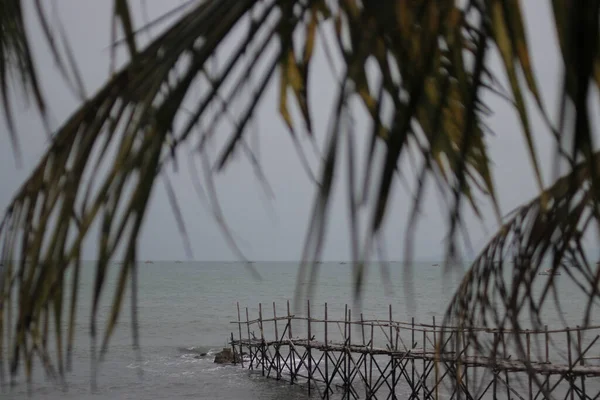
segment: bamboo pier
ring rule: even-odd
[[[274,301],[270,312],[259,303],[256,318],[251,319],[248,307],[243,318],[237,303],[237,332],[231,332],[230,344],[234,352],[240,355],[241,366],[264,376],[305,386],[309,396],[318,396],[323,399],[474,399],[508,399],[533,400],[549,398],[573,399],[577,398],[593,400],[600,398],[600,327],[576,327],[553,330],[549,329],[515,331],[485,328],[442,326],[432,316],[431,323],[394,321],[391,304],[384,319],[365,319],[362,314],[354,315],[347,305],[341,310],[342,318],[331,318],[332,312],[326,302],[322,307],[322,316],[316,317],[307,301],[305,315],[292,314],[288,300],[285,314],[278,314]]]

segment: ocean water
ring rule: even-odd
[[[297,263],[258,262],[254,264],[263,279],[256,281],[242,263],[190,262],[156,262],[139,264],[138,310],[140,326],[141,360],[132,349],[130,294],[128,291],[118,327],[112,337],[106,358],[99,367],[96,391],[91,390],[92,367],[90,357],[89,317],[93,283],[93,264],[85,265],[81,284],[72,372],[67,375],[68,387],[66,391],[45,379],[38,364],[31,387],[27,385],[23,376],[19,376],[17,384],[1,393],[3,399],[43,398],[48,399],[231,399],[298,399],[307,397],[305,388],[266,378],[239,367],[218,365],[213,362],[213,353],[226,346],[232,332],[237,336],[237,325],[230,323],[238,319],[236,304],[240,304],[245,320],[245,307],[249,307],[250,319],[256,318],[259,302],[264,306],[265,317],[272,315],[272,303],[276,302],[278,315],[286,314],[286,301],[293,301],[296,286],[298,267]],[[412,265],[413,277],[409,286],[412,292],[406,293],[405,269],[401,263],[389,263],[390,276],[383,280],[377,265],[371,266],[367,276],[361,310],[353,310],[353,316],[362,312],[366,318],[388,318],[388,303],[393,305],[394,319],[408,321],[414,316],[418,322],[430,322],[433,316],[442,320],[448,302],[460,282],[461,272],[444,275],[441,267],[426,263]],[[317,285],[310,300],[314,317],[322,317],[324,302],[328,303],[329,315],[343,317],[344,304],[353,307],[350,263],[322,263],[320,267]],[[582,301],[565,276],[564,290],[574,294],[563,301],[563,310],[544,314],[545,322],[551,326],[563,327],[560,317],[575,317],[581,315]],[[108,314],[112,299],[107,295],[115,285],[115,273],[118,267],[114,265],[100,309],[101,319]]]

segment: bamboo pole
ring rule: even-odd
[[[276,305],[274,301],[273,302],[273,310],[274,322],[275,336],[278,343],[276,346],[275,350],[276,364],[277,371],[276,378],[277,380],[281,379],[281,368],[280,361],[281,357],[280,352],[280,339],[278,329],[278,327],[276,309]]]
[[[325,303],[324,310],[324,331],[325,351],[324,349],[325,355],[325,370],[326,386],[325,390],[326,392],[325,399],[329,400],[330,388],[330,383],[328,363],[328,325],[328,310],[327,303]]]
[[[526,342],[527,360],[528,366],[532,368],[531,361],[531,346],[530,333],[528,328],[526,331]],[[533,399],[533,386],[532,374],[530,370],[528,373],[528,383],[529,395],[529,399]]]
[[[505,376],[506,388],[507,400],[511,400],[510,392],[509,388],[510,388],[509,378],[508,371],[505,370]],[[507,348],[506,341],[504,333],[501,332],[500,335],[501,335],[501,339],[503,344],[504,356],[505,358],[507,355]]]
[[[234,341],[233,332],[231,332],[231,345],[233,357],[233,363],[234,365],[237,364],[235,354],[235,346]]]
[[[291,345],[293,336],[292,335],[292,318],[291,316],[289,300],[287,300],[287,308],[288,330],[288,337],[290,345],[289,349],[290,353],[290,384],[294,384],[296,366],[295,363],[295,348]]]
[[[369,393],[367,397],[369,399],[371,399],[373,394],[373,361],[374,353],[373,355],[374,341],[374,325],[375,324],[371,323],[370,344],[370,349],[371,351],[369,355],[370,357],[369,379],[369,389],[370,387]]]
[[[580,365],[583,366],[585,365],[585,359],[582,353],[582,344],[581,331],[579,326],[577,326],[577,351],[578,351],[577,355],[580,359]],[[580,375],[581,388],[582,390],[583,398],[587,398],[586,397],[585,378],[584,374]]]
[[[568,357],[568,361],[569,367],[573,367],[572,357],[571,340],[571,333],[568,327],[567,328],[566,334],[567,336],[567,343]],[[572,387],[569,387],[571,400],[574,400],[574,391]]]
[[[344,315],[344,329],[343,338],[344,346],[342,354],[343,354],[343,374],[342,378],[344,385],[344,398],[349,398],[347,375],[347,345],[348,347],[347,338],[347,333],[348,325],[347,321],[348,313],[348,306],[349,305],[345,304]]]
[[[469,350],[467,336],[468,338],[468,332],[467,334],[463,328],[461,334],[461,347],[462,345],[461,351],[466,360],[468,357],[468,352]],[[469,391],[469,385],[468,362],[461,362],[460,364],[463,369],[462,373],[464,377],[464,385],[467,396]]]
[[[577,326],[577,355],[580,359],[580,365],[585,365],[585,360],[583,356],[582,358],[581,341],[581,331],[579,326]]]
[[[545,362],[547,363],[551,362],[549,360],[549,338],[548,327],[549,326],[545,325]]]
[[[545,325],[545,334],[544,332],[545,340],[545,356],[546,364],[549,364],[550,360],[549,359],[549,340],[548,325]],[[546,384],[546,390],[549,394],[550,390],[550,374],[547,375]]]
[[[394,347],[396,351],[398,351],[399,345],[400,330],[400,326],[398,324],[395,329],[396,334]]]
[[[311,300],[307,299],[307,319],[308,317],[307,323],[308,339],[307,343],[308,345],[307,349],[308,353],[308,393],[310,397],[311,391],[312,366],[312,361],[311,342],[312,338],[311,325],[310,304],[310,301]]]
[[[394,349],[393,330],[393,315],[392,306],[390,303],[388,308],[389,314],[389,341],[390,355],[391,373],[392,379],[391,392],[392,399],[396,400],[396,393],[395,395],[396,389],[396,366],[394,362],[394,357],[391,351],[395,350]]]
[[[392,306],[393,305],[389,304],[389,340],[390,350],[392,350],[394,345],[393,340],[393,327],[392,329],[393,321]]]
[[[274,323],[275,336],[277,340],[279,340],[278,327],[276,309],[276,303],[274,302],[272,303],[273,307]]]
[[[495,332],[493,334],[494,339],[493,344],[494,342],[493,354],[492,352],[493,361],[492,359],[493,373],[493,400],[497,400],[497,367],[496,363],[497,353],[497,349],[499,345],[498,334],[499,333]]]
[[[362,338],[362,344],[365,348],[366,347],[365,326],[363,313],[360,313],[361,326]],[[364,367],[365,387],[365,394],[368,395],[369,391],[367,379],[368,374],[367,369],[367,362],[366,357],[365,355],[364,362]]]
[[[259,324],[261,339],[261,362],[262,374],[264,377],[265,373],[265,347],[264,349],[265,344],[263,327],[262,314],[262,305],[263,304],[259,303]]]
[[[426,367],[427,341],[427,333],[425,330],[422,333],[423,338],[422,336],[423,345],[422,343],[423,350],[423,354],[424,356],[422,362],[422,368],[423,370],[421,378],[422,383],[421,385],[423,396],[423,398],[425,398],[427,394],[426,395],[425,386]]]
[[[251,342],[250,331],[249,316],[248,307],[245,308],[246,317],[246,321],[248,340],[248,345]],[[253,353],[254,349],[253,347],[249,345],[248,347],[249,354],[250,358],[250,369],[253,370]]]
[[[237,302],[237,314],[238,320],[239,342],[239,352],[240,360],[242,368],[244,368],[243,353],[242,340],[241,323],[241,319],[239,302]]]
[[[440,348],[441,342],[439,345],[437,341],[436,326],[436,320],[434,315],[432,318],[434,333],[434,343],[436,347],[436,352],[434,360],[435,366],[434,364],[435,372],[435,399],[438,400],[439,396],[439,354],[444,350]]]
[[[351,375],[352,377],[351,354],[351,343],[352,329],[351,309],[348,309],[348,333],[347,331],[348,336],[347,357],[346,359],[347,363],[347,368],[346,373],[347,371],[348,389],[347,394],[349,400],[352,388],[352,382]]]
[[[415,348],[415,332],[414,330],[415,326],[414,321],[414,317],[412,317],[411,322],[411,349],[414,350]],[[414,386],[415,378],[415,361],[414,357],[411,357],[411,371],[412,379],[411,381]]]

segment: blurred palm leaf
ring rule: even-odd
[[[69,356],[72,345],[82,244],[94,223],[101,225],[91,328],[94,353],[98,333],[97,312],[110,262],[124,245],[125,262],[120,269],[111,312],[102,337],[101,351],[105,351],[118,317],[127,281],[135,288],[137,238],[158,173],[174,159],[175,149],[185,144],[195,149],[206,170],[207,187],[211,188],[210,157],[205,146],[224,123],[232,130],[216,162],[223,169],[237,148],[245,148],[245,131],[276,71],[279,75],[279,112],[295,140],[301,132],[314,133],[309,92],[312,60],[321,32],[334,39],[333,51],[341,57],[344,66],[327,141],[322,170],[298,282],[307,274],[315,281],[332,190],[343,138],[353,150],[349,100],[359,98],[371,120],[370,143],[362,184],[350,173],[350,206],[356,294],[360,294],[365,266],[386,216],[395,173],[407,156],[418,154],[422,160],[409,230],[415,221],[426,178],[434,177],[444,192],[454,193],[454,201],[448,211],[450,225],[448,253],[453,254],[455,234],[461,220],[461,200],[466,199],[478,214],[477,193],[488,195],[499,220],[500,216],[485,141],[483,120],[489,111],[480,97],[486,88],[503,92],[486,63],[486,52],[495,47],[500,52],[539,187],[544,187],[525,105],[525,91],[534,96],[541,112],[546,115],[531,66],[519,0],[471,1],[461,7],[455,0],[378,2],[306,0],[209,0],[186,3],[181,16],[144,48],[138,47],[128,1],[114,0],[114,23],[122,27],[131,61],[91,97],[54,133],[52,145],[15,197],[0,227],[6,266],[1,293],[0,350],[6,344],[11,354],[0,354],[0,361],[9,360],[12,377],[23,360],[29,371],[33,357],[40,357],[49,373],[64,374],[64,348]],[[598,81],[598,12],[592,10],[599,2],[553,2],[557,29],[567,69],[565,97],[573,99],[580,117],[575,131],[552,129],[560,143],[573,143],[572,156],[588,161],[589,181],[595,186],[594,156],[587,114],[579,114],[591,75]],[[5,112],[9,115],[9,70],[20,74],[23,89],[35,94],[40,112],[45,109],[26,33],[21,0],[2,1],[0,45],[0,81]],[[242,97],[242,91],[251,76],[255,85],[252,98],[236,114],[227,110]],[[370,217],[366,242],[358,244],[358,213],[367,213]],[[536,209],[540,216],[557,205],[544,203],[557,193],[543,190]],[[581,33],[591,35],[585,54],[570,49]],[[53,321],[58,357],[49,356],[48,321]],[[227,56],[216,72],[207,68],[218,53]],[[374,200],[367,200],[369,181],[379,181]],[[386,147],[384,159],[373,156],[377,141]],[[69,309],[66,341],[61,323],[64,308]],[[231,47],[224,46],[237,28],[244,31]],[[72,271],[72,293],[65,293],[66,271]],[[548,248],[550,236],[542,234],[535,248]],[[300,110],[300,123],[294,119],[290,98]],[[56,49],[51,31],[45,28],[48,45]],[[44,9],[36,2],[40,23],[45,24]],[[525,85],[518,78],[518,69],[525,75]],[[572,23],[586,15],[586,24]],[[575,193],[581,186],[573,185],[567,193]],[[134,345],[138,326],[134,320]]]
[[[10,135],[14,148],[18,147],[12,112],[11,102],[9,100],[10,83],[14,80],[19,80],[21,86],[34,95],[38,107],[42,114],[45,112],[45,103],[40,89],[28,39],[25,29],[23,8],[20,0],[8,0],[0,3],[0,89],[4,114],[10,131]]]

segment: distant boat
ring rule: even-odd
[[[557,271],[554,271],[553,273],[552,269],[548,268],[550,269],[545,269],[544,271],[539,273],[539,275],[561,275],[561,273]]]
[[[178,264],[182,263],[182,261],[175,261],[176,264]]]
[[[435,263],[436,264],[432,264],[432,266],[439,266],[439,264]]]
[[[147,260],[146,259],[145,264],[153,264],[153,261]]]

